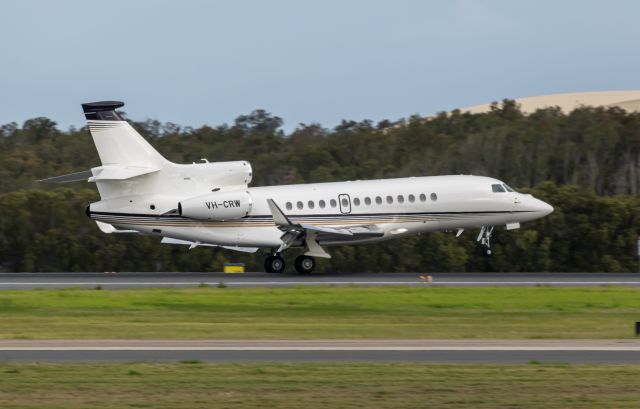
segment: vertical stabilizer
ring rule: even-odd
[[[160,166],[167,162],[136,130],[115,111],[125,105],[121,101],[102,101],[82,104],[83,109],[87,122],[90,131],[103,166],[108,165],[143,167],[155,167]]]

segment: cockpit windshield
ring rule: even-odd
[[[506,191],[502,184],[492,184],[492,191],[495,193],[501,193],[506,192]]]
[[[515,192],[517,192],[515,190],[508,185],[503,183],[498,183],[500,184],[493,184],[491,185],[492,189],[492,192],[496,193]]]

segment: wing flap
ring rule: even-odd
[[[313,231],[318,233],[322,233],[340,235],[344,235],[351,236],[354,234],[349,229],[341,228],[322,227],[313,225],[305,224],[299,224],[302,228],[308,231]]]
[[[208,247],[216,247],[242,252],[251,253],[255,253],[259,248],[251,247],[229,246],[224,246],[199,242],[195,241],[184,240],[167,237],[163,237],[161,241],[162,244],[169,244],[188,245],[190,250],[197,247],[201,246]]]

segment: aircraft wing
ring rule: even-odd
[[[317,241],[346,241],[355,240],[367,237],[379,237],[385,234],[374,230],[369,226],[365,225],[357,226],[329,227],[306,224],[297,224],[292,222],[277,205],[272,199],[267,199],[275,224],[284,234],[281,236],[282,244],[278,250],[279,252],[293,245],[299,245],[304,242],[308,249],[305,254],[321,257],[330,257],[319,245]]]
[[[299,225],[308,232],[314,232],[319,241],[345,241],[361,239],[366,236],[371,237],[380,237],[384,235],[384,233],[375,230],[370,226],[365,225],[355,226],[331,227],[317,226],[305,224]]]
[[[303,228],[304,230],[309,231],[313,231],[317,233],[331,234],[336,235],[343,235],[352,236],[353,232],[346,228],[336,228],[316,226],[307,224],[300,224],[299,226]]]

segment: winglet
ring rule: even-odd
[[[278,226],[291,226],[292,224],[291,222],[285,215],[273,200],[274,199],[267,199],[268,204],[274,220],[274,223]]]

